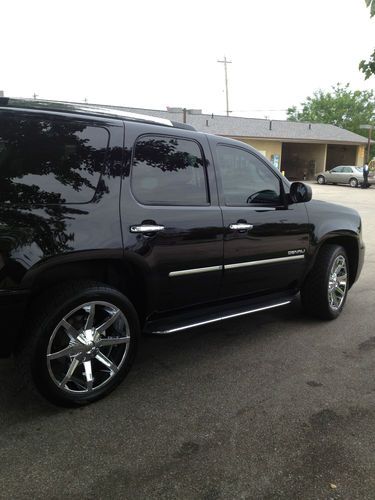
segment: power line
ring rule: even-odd
[[[280,111],[287,111],[288,108],[283,109],[279,108],[280,109],[240,109],[236,109],[230,112],[268,112],[275,111],[273,112]]]

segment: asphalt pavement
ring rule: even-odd
[[[345,204],[357,208],[363,217],[366,258],[361,278],[351,291],[344,312],[335,322],[321,322],[303,317],[298,301],[287,307],[163,338],[149,337],[144,339],[135,365],[125,381],[112,395],[93,405],[75,410],[57,408],[35,398],[19,385],[12,360],[0,360],[0,499],[102,499],[309,499],[375,499],[375,188],[364,190],[340,186],[313,186],[314,198]]]

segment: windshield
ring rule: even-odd
[[[362,173],[363,171],[363,167],[355,167],[358,172]]]

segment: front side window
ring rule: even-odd
[[[223,192],[226,205],[233,206],[276,204],[280,202],[280,179],[270,171],[264,163],[251,153],[238,148],[220,145],[217,148],[217,159],[222,185]]]
[[[339,166],[341,167],[336,167],[331,170],[332,173],[342,173],[343,169],[343,167]]]
[[[204,159],[199,145],[196,141],[172,137],[147,135],[139,138],[135,145],[132,164],[131,182],[133,194],[138,201],[144,204],[169,205],[204,205],[209,202],[207,189],[206,170]]]
[[[92,126],[82,122],[23,115],[10,116],[0,114],[0,202],[15,204],[32,204],[83,203],[88,202],[94,197],[99,181],[104,162],[109,140],[109,133],[106,128]]]

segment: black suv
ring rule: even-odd
[[[189,126],[151,117],[127,114],[118,110],[65,103],[0,98],[0,268],[1,356],[15,355],[22,373],[50,401],[63,405],[77,405],[94,401],[109,393],[125,376],[133,362],[140,332],[166,334],[287,304],[300,292],[303,307],[311,314],[327,320],[336,318],[342,311],[348,291],[360,274],[364,257],[360,217],[355,210],[323,202],[311,200],[311,188],[300,182],[290,183],[258,152],[242,142],[197,132]]]

